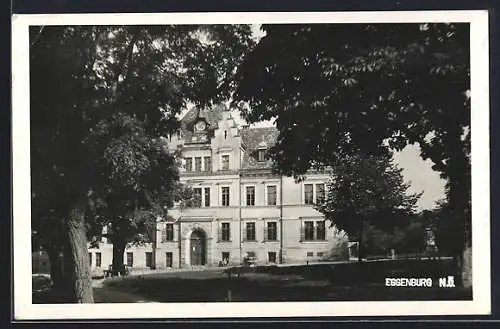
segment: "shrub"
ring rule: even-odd
[[[334,239],[332,244],[329,250],[323,258],[324,260],[337,261],[344,261],[349,260],[349,256],[348,239],[345,234],[336,234],[336,238]]]

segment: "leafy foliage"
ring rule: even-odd
[[[371,156],[359,154],[345,154],[332,165],[332,177],[328,184],[327,192],[324,202],[316,205],[318,210],[339,229],[348,233],[351,239],[363,240],[363,231],[369,226],[384,232],[391,232],[393,228],[404,223],[405,219],[413,214],[420,194],[412,194],[408,193],[409,184],[405,183],[400,169],[393,162],[392,158],[388,156]]]
[[[387,255],[393,246],[393,241],[391,232],[383,231],[385,230],[378,229],[374,226],[369,224],[364,226],[363,233],[363,237],[361,240],[363,243],[363,248],[366,255],[380,256],[381,255]]]
[[[312,25],[263,25],[266,35],[241,66],[238,75],[238,89],[235,95],[236,101],[248,101],[250,106],[243,108],[243,115],[251,122],[275,118],[280,135],[273,154],[278,166],[286,173],[303,173],[314,163],[329,163],[335,160],[335,150],[361,149],[368,153],[378,153],[388,146],[400,150],[408,143],[420,143],[423,158],[430,158],[439,172],[447,179],[451,169],[446,161],[454,150],[448,148],[451,139],[458,138],[455,142],[465,146],[470,136],[467,132],[470,123],[468,91],[470,87],[469,77],[468,24],[316,24]]]
[[[31,51],[31,131],[33,170],[34,204],[43,212],[58,205],[70,206],[73,194],[90,189],[104,190],[103,185],[121,184],[136,190],[156,181],[155,193],[159,193],[163,180],[153,178],[161,171],[166,175],[174,174],[169,169],[174,163],[158,150],[163,142],[160,138],[178,127],[177,116],[188,101],[201,106],[228,98],[230,93],[229,85],[236,66],[252,43],[249,26],[229,25],[201,26],[195,25],[174,26],[69,26],[33,27],[30,32],[33,43]],[[147,179],[149,183],[138,184],[139,178]],[[57,200],[48,200],[45,196],[56,196]]]
[[[333,165],[341,155],[360,152],[370,155],[380,155],[392,150],[400,150],[409,144],[419,143],[422,158],[433,161],[433,167],[447,182],[446,189],[448,210],[452,219],[450,226],[464,238],[453,240],[456,256],[471,244],[470,209],[470,34],[469,24],[453,23],[428,24],[351,24],[267,25],[261,26],[266,35],[245,59],[237,74],[238,88],[234,96],[234,103],[240,105],[244,117],[250,122],[274,119],[279,131],[277,142],[271,153],[278,170],[286,174],[303,175],[309,168]]]
[[[174,26],[63,26],[33,27],[30,31],[32,46],[30,51],[31,127],[33,206],[33,221],[36,227],[51,212],[61,223],[77,202],[91,203],[91,212],[87,213],[89,235],[96,234],[102,225],[110,223],[114,234],[125,240],[149,230],[150,218],[175,200],[177,191],[182,190],[177,183],[178,176],[174,156],[166,152],[164,136],[178,129],[178,115],[188,102],[203,107],[228,98],[232,92],[231,80],[237,66],[253,43],[249,26],[229,25],[178,25]]]
[[[417,254],[423,252],[426,246],[426,228],[422,222],[418,221],[411,221],[405,230],[404,243],[403,245],[404,247],[403,251],[409,253],[413,253]]]

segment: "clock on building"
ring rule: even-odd
[[[206,126],[205,122],[203,121],[198,121],[195,126],[195,128],[197,131],[201,131],[205,130]]]

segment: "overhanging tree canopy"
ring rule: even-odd
[[[465,233],[464,239],[456,239],[456,251],[470,246],[470,53],[468,24],[401,24],[323,24],[301,25],[266,25],[262,27],[266,34],[240,67],[237,75],[238,85],[234,103],[242,102],[250,105],[242,108],[243,116],[251,122],[275,118],[280,133],[275,147],[271,152],[277,166],[284,174],[301,175],[314,165],[331,165],[342,151],[348,153],[360,150],[367,154],[382,154],[390,150],[400,150],[409,144],[419,143],[422,158],[432,160],[434,169],[447,181],[447,194],[449,206],[455,220],[453,232],[458,235]]]
[[[71,295],[71,300],[78,302],[92,302],[87,256],[84,218],[90,191],[102,191],[112,177],[128,186],[144,174],[144,156],[134,145],[147,145],[178,127],[176,116],[187,102],[202,106],[228,98],[231,93],[231,79],[246,50],[252,46],[250,27],[237,25],[216,25],[212,26],[178,25],[174,26],[59,26],[33,27],[30,31],[30,86],[33,207],[33,220],[37,221],[49,212],[56,212],[65,228],[65,248]],[[124,136],[136,136],[136,144]],[[46,194],[58,197],[45,198]],[[112,165],[103,167],[103,162]]]

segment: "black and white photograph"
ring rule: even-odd
[[[15,315],[27,319],[284,316],[489,314],[490,306],[488,16],[486,11],[461,11],[453,12],[267,13],[143,14],[19,15],[13,19],[13,169],[14,285]]]

